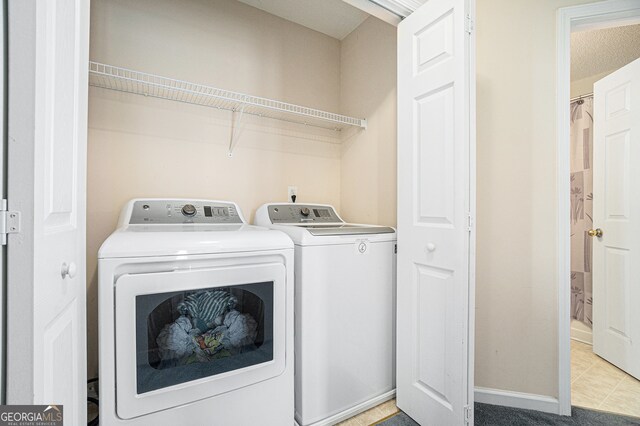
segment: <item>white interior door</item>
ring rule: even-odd
[[[7,372],[7,402],[11,404],[64,404],[65,425],[86,425],[85,250],[85,190],[89,16],[89,2],[85,0],[8,0],[9,59],[8,80],[8,190],[9,210],[20,211],[22,218],[21,233],[9,235],[8,248]]]
[[[474,111],[473,34],[468,18],[473,12],[473,3],[465,0],[430,0],[398,25],[398,234],[397,385],[397,405],[421,425],[460,425],[473,422],[473,282],[472,231],[474,175]]]
[[[640,310],[637,305],[640,300],[640,281],[633,265],[640,265],[640,163],[640,58],[595,83],[594,88],[594,178],[593,216],[594,227],[602,229],[602,237],[594,236],[593,253],[593,348],[595,353],[632,375],[640,379]]]

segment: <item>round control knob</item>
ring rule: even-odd
[[[300,212],[303,216],[308,216],[310,213],[310,209],[306,207],[305,207],[301,209]]]
[[[194,216],[196,213],[196,208],[194,205],[190,204],[187,204],[183,206],[182,211],[183,215],[188,216]]]

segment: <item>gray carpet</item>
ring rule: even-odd
[[[568,426],[640,426],[640,418],[632,418],[613,414],[573,407],[571,417],[557,415],[535,411],[511,408],[479,403],[475,403],[475,426],[527,426],[531,425]],[[378,425],[380,426],[417,426],[418,424],[405,414],[401,412]]]

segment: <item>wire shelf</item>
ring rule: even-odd
[[[215,108],[275,119],[339,131],[350,126],[362,128],[366,128],[366,119],[360,119],[270,99],[230,91],[194,83],[169,78],[90,61],[89,66],[89,85],[113,90]]]

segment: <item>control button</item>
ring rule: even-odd
[[[308,216],[310,214],[310,210],[306,207],[305,207],[301,209],[300,212],[303,216]]]
[[[190,204],[187,204],[182,207],[182,211],[183,215],[188,216],[194,216],[196,213],[196,208],[194,205]]]

